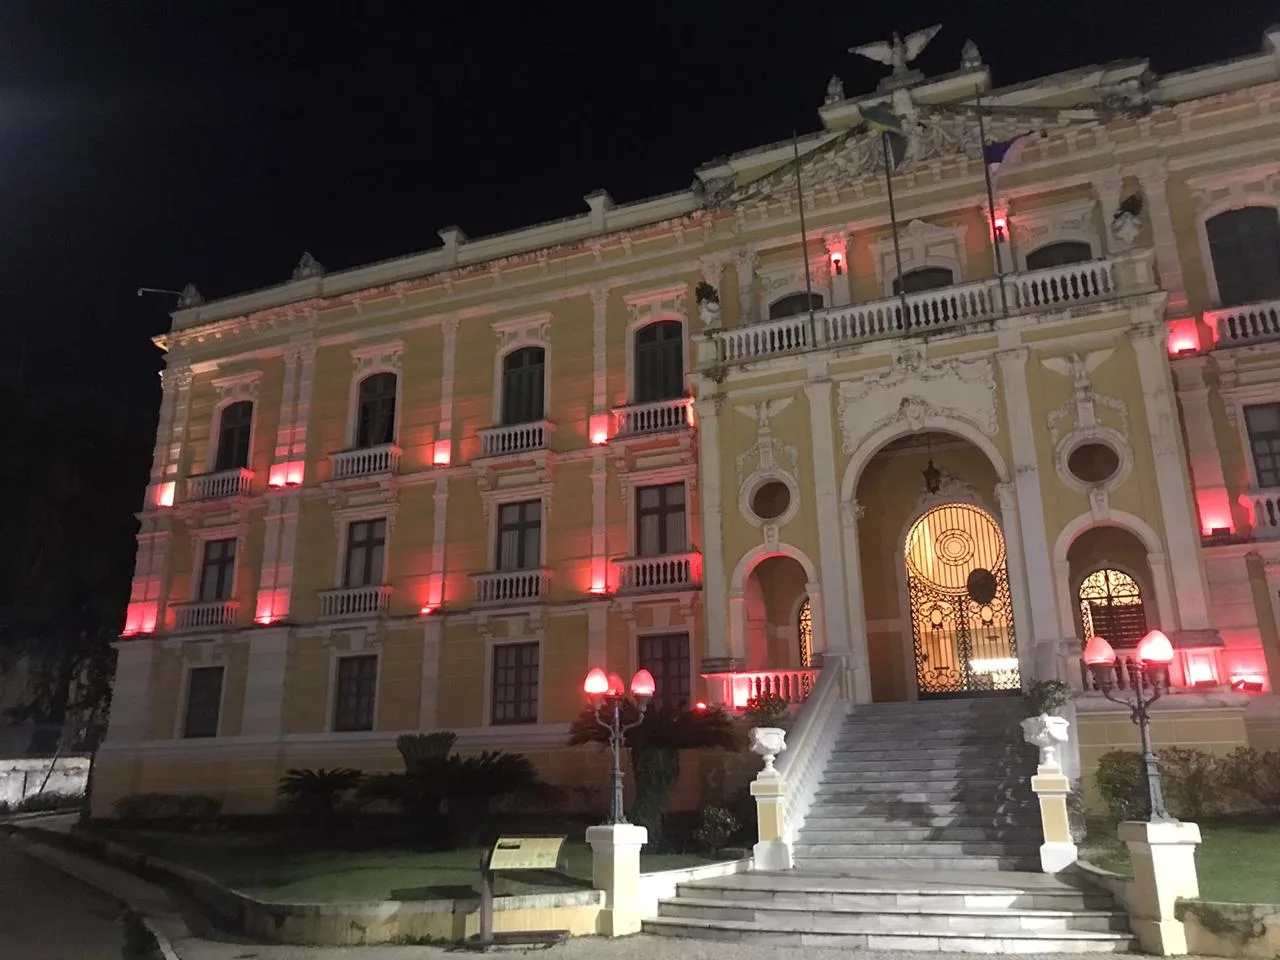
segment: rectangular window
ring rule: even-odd
[[[199,602],[227,601],[232,597],[236,543],[236,539],[222,539],[205,542],[199,588]]]
[[[386,519],[353,522],[349,525],[343,583],[345,587],[373,586],[382,584],[384,571],[384,554],[386,539]]]
[[[537,723],[539,676],[538,655],[540,646],[535,642],[495,646],[493,651],[492,702],[492,724]]]
[[[373,729],[373,724],[376,690],[377,655],[361,655],[341,657],[337,662],[334,718],[333,727],[335,731],[364,731]]]
[[[220,666],[194,668],[189,671],[186,709],[183,731],[184,738],[204,738],[217,736],[223,683],[224,668]]]
[[[499,512],[496,569],[501,571],[538,569],[541,565],[541,521],[542,505],[540,499],[501,505]]]
[[[656,690],[654,700],[654,706],[678,709],[689,708],[692,697],[689,638],[687,634],[665,634],[661,635],[640,637],[638,641],[638,658],[640,668],[648,670],[654,676]]]
[[[1245,406],[1245,420],[1259,489],[1268,489],[1280,486],[1280,403]]]
[[[636,500],[637,524],[636,556],[657,556],[682,553],[687,550],[685,484],[681,482],[656,486],[638,487]]]

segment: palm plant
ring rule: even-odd
[[[361,771],[350,768],[321,769],[289,769],[279,781],[277,792],[287,805],[301,812],[308,821],[314,825],[324,840],[330,839],[334,833],[343,804],[360,785],[365,776]]]
[[[736,750],[742,746],[740,733],[729,714],[722,708],[699,710],[669,707],[655,707],[646,711],[641,722],[626,734],[635,784],[632,819],[648,830],[651,844],[662,840],[667,804],[680,772],[680,751],[713,748]],[[586,707],[571,726],[569,744],[600,743],[608,745],[609,733],[597,723],[594,707]],[[638,711],[630,702],[622,704],[624,724],[638,720]]]

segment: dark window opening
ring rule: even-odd
[[[1276,208],[1255,206],[1225,212],[1207,220],[1205,226],[1221,304],[1226,307],[1280,297],[1280,212]]]
[[[250,453],[250,439],[253,409],[253,403],[249,401],[239,401],[229,405],[221,412],[219,423],[218,443],[214,467],[217,472],[248,466]]]
[[[686,393],[684,378],[683,329],[679,321],[659,321],[641,328],[635,335],[635,403],[646,403],[683,397]]]
[[[545,350],[540,347],[525,347],[507,354],[503,361],[502,423],[508,425],[539,421],[545,418]]]
[[[397,377],[394,373],[385,372],[371,375],[362,380],[359,387],[356,449],[364,449],[389,444],[394,441]]]
[[[538,643],[522,643],[496,646],[493,651],[492,704],[491,718],[493,724],[537,723],[539,682]]]
[[[1026,265],[1028,270],[1036,270],[1090,261],[1093,257],[1091,246],[1087,243],[1076,241],[1062,241],[1043,246],[1027,254]]]

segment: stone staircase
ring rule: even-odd
[[[1072,877],[1040,874],[1038,809],[1028,783],[1036,762],[1035,750],[1022,743],[1014,699],[976,699],[854,707],[844,722],[794,846],[795,870],[779,873],[754,872],[680,885],[673,899],[659,903],[659,916],[644,923],[645,933],[716,940],[887,950],[1038,954],[1127,952],[1135,948],[1126,917],[1110,896]]]

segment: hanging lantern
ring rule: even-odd
[[[939,493],[942,479],[940,470],[935,466],[930,456],[927,466],[922,472],[926,489],[931,494],[935,495]]]

